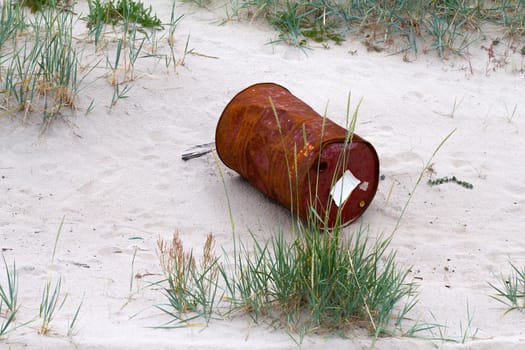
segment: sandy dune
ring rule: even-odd
[[[158,237],[169,238],[178,229],[185,245],[199,251],[209,231],[226,252],[232,250],[232,233],[223,186],[212,154],[186,162],[179,157],[186,148],[214,140],[215,126],[224,107],[237,92],[254,83],[269,81],[281,84],[322,114],[328,102],[328,117],[343,125],[348,92],[352,92],[353,107],[363,97],[356,132],[374,144],[380,158],[383,179],[368,211],[348,231],[367,224],[371,238],[391,231],[422,169],[441,140],[454,129],[458,129],[433,160],[434,178],[453,175],[474,185],[471,191],[452,183],[432,187],[425,184],[431,174],[426,173],[392,242],[400,266],[412,267],[410,277],[420,284],[420,302],[411,314],[411,318],[448,325],[446,337],[461,340],[470,316],[470,336],[478,329],[475,340],[468,337],[466,344],[405,338],[383,338],[375,343],[377,349],[430,349],[434,348],[515,349],[525,348],[524,315],[518,311],[504,315],[505,307],[489,297],[495,293],[487,282],[498,283],[501,275],[510,273],[509,260],[518,266],[525,265],[525,188],[523,177],[525,110],[524,56],[510,52],[507,64],[490,63],[481,43],[473,45],[470,65],[464,58],[438,59],[432,51],[406,63],[401,56],[370,52],[358,41],[347,40],[340,46],[302,51],[280,44],[267,44],[276,34],[261,23],[233,22],[220,26],[216,23],[224,17],[222,10],[208,11],[181,4],[177,11],[186,15],[176,31],[180,55],[188,34],[195,54],[189,54],[175,72],[167,73],[163,62],[153,59],[139,59],[129,96],[109,111],[112,89],[104,77],[104,69],[94,71],[79,98],[79,112],[55,123],[42,136],[40,115],[24,123],[17,117],[0,118],[0,245],[8,263],[16,260],[20,283],[21,308],[19,322],[37,317],[41,291],[47,279],[61,277],[68,300],[53,322],[50,336],[37,335],[39,321],[14,331],[0,343],[0,348],[85,349],[237,348],[284,349],[297,346],[285,332],[265,324],[254,325],[248,317],[212,321],[210,325],[168,330],[151,329],[170,320],[152,306],[165,302],[160,289],[146,286],[162,276],[155,250]],[[248,239],[250,229],[259,240],[267,240],[280,229],[292,226],[289,212],[265,197],[231,171],[224,169],[236,231]],[[354,331],[345,340],[337,336],[309,335],[303,341],[303,348],[366,348],[373,342],[364,331]],[[75,335],[66,337],[67,324],[82,299],[83,305]],[[52,253],[61,219],[66,217],[53,262]],[[153,7],[167,20],[170,6],[164,2]],[[96,59],[86,43],[85,62]],[[83,114],[94,98],[94,111]],[[130,276],[139,273],[130,288]],[[497,56],[504,57],[503,43]]]

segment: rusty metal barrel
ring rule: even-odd
[[[304,221],[315,222],[317,226],[330,228],[346,225],[356,220],[369,206],[377,190],[379,178],[379,160],[374,147],[356,134],[351,135],[348,130],[321,116],[305,103],[293,95],[285,87],[272,83],[259,83],[242,90],[226,106],[218,122],[216,130],[216,150],[223,163],[238,173],[260,191],[278,202]]]

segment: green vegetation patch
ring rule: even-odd
[[[505,277],[501,277],[499,285],[489,284],[496,292],[496,295],[491,297],[504,304],[507,308],[506,313],[514,310],[523,311],[525,310],[525,267],[519,267],[510,262],[512,269],[511,275]]]
[[[194,323],[196,319],[202,318],[207,322],[212,318],[221,318],[238,313],[247,314],[256,322],[266,319],[275,324],[299,334],[315,330],[342,331],[356,325],[365,327],[374,335],[393,333],[391,321],[397,326],[416,302],[413,296],[416,286],[406,281],[408,270],[400,271],[395,263],[395,253],[386,251],[391,239],[380,239],[372,242],[366,237],[367,231],[362,228],[348,238],[344,238],[338,230],[330,231],[304,226],[293,240],[286,239],[284,234],[280,233],[268,241],[261,243],[254,236],[248,245],[234,237],[235,250],[231,261],[228,257],[219,259],[213,252],[213,237],[208,235],[201,262],[197,263],[192,251],[185,251],[179,236],[175,235],[171,244],[159,240],[158,251],[167,284],[164,290],[168,303],[157,307],[170,316],[171,320],[163,327],[179,327]],[[394,307],[401,306],[396,313]]]
[[[146,28],[162,29],[162,23],[155,13],[152,13],[152,7],[150,6],[146,8],[142,2],[138,2],[131,0],[122,0],[102,2],[101,0],[88,0],[89,10],[89,14],[87,17],[87,24],[89,28],[99,26],[101,23],[106,24],[116,25],[120,23],[127,23],[131,22],[136,23]]]
[[[387,47],[399,42],[402,50],[412,50],[417,53],[423,49],[435,49],[442,57],[451,52],[461,54],[465,48],[481,37],[480,32],[485,23],[493,23],[500,27],[504,33],[510,36],[523,36],[525,32],[525,0],[486,1],[472,0],[391,0],[383,1],[371,0],[355,1],[321,0],[241,0],[239,10],[245,10],[254,17],[263,16],[279,32],[279,40],[297,46],[305,46],[310,38],[317,42],[331,40],[339,43],[346,33],[355,33],[364,37],[366,42],[374,46]]]
[[[22,5],[30,8],[32,12],[36,12],[41,11],[46,7],[66,9],[71,9],[73,5],[71,0],[22,0],[21,3]]]
[[[42,112],[44,132],[57,117],[73,115],[77,109],[77,98],[91,71],[99,66],[104,57],[86,67],[81,66],[84,50],[88,49],[85,43],[94,42],[97,56],[105,55],[106,66],[109,70],[108,77],[113,89],[113,94],[109,110],[113,107],[117,101],[126,97],[131,87],[128,83],[136,79],[135,64],[139,58],[151,58],[165,61],[167,70],[172,65],[174,70],[183,60],[176,60],[174,46],[174,30],[182,16],[175,16],[175,1],[171,1],[171,20],[167,23],[168,31],[157,36],[157,31],[163,29],[161,21],[153,11],[151,6],[147,7],[140,1],[126,0],[112,0],[104,3],[99,0],[88,0],[89,12],[85,18],[81,18],[73,10],[73,3],[69,0],[28,0],[24,1],[0,1],[0,117],[11,115],[22,115],[24,121],[35,112]],[[89,30],[87,36],[73,37],[73,29],[79,19],[86,20]],[[168,35],[169,54],[158,50],[158,45]],[[106,25],[119,26],[110,31],[106,30]],[[109,54],[115,48],[115,59],[110,59]],[[94,107],[93,99],[88,108],[88,112]],[[111,44],[116,41],[116,48]],[[144,52],[147,45],[149,52]]]

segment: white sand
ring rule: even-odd
[[[413,268],[409,277],[420,284],[420,302],[410,314],[411,318],[448,325],[446,336],[459,341],[471,316],[470,336],[478,329],[475,341],[467,337],[467,345],[406,338],[381,338],[376,344],[377,349],[430,349],[434,348],[519,349],[525,348],[524,314],[515,311],[504,315],[505,307],[489,297],[495,293],[489,286],[511,271],[509,260],[518,266],[525,266],[525,187],[523,179],[525,144],[522,132],[525,125],[525,64],[521,54],[509,52],[507,64],[488,64],[487,54],[479,42],[472,47],[472,70],[465,59],[439,60],[432,50],[407,64],[400,55],[368,52],[360,42],[350,40],[326,50],[319,47],[304,53],[284,45],[267,45],[276,33],[262,24],[232,22],[218,26],[225,12],[200,10],[182,4],[177,13],[186,15],[176,31],[179,58],[188,34],[194,52],[210,56],[188,55],[176,73],[167,74],[162,61],[140,58],[129,98],[121,101],[109,113],[112,89],[104,78],[105,69],[95,70],[79,98],[79,112],[73,117],[57,121],[41,136],[41,118],[37,115],[24,124],[16,117],[0,118],[0,245],[8,262],[16,261],[20,284],[20,323],[37,317],[41,292],[46,280],[61,277],[69,299],[54,319],[50,336],[37,335],[40,320],[11,332],[0,344],[0,348],[83,349],[239,348],[283,349],[297,346],[283,330],[252,323],[248,317],[212,321],[210,325],[168,330],[150,329],[170,320],[152,306],[166,302],[160,290],[146,287],[149,282],[161,279],[155,248],[158,237],[168,238],[178,229],[186,246],[199,251],[209,231],[226,251],[232,250],[232,234],[224,189],[212,155],[185,162],[180,159],[182,151],[197,144],[213,141],[216,123],[225,105],[239,91],[256,82],[276,81],[321,113],[329,100],[329,118],[344,124],[347,93],[352,91],[354,107],[360,97],[364,97],[356,132],[377,147],[383,176],[375,200],[360,221],[345,230],[353,231],[361,224],[370,226],[370,237],[391,232],[420,172],[438,144],[453,128],[458,128],[433,161],[434,177],[453,176],[473,184],[472,191],[453,184],[429,187],[423,179],[392,242],[400,266]],[[237,232],[248,241],[250,229],[262,242],[273,236],[279,227],[291,227],[290,214],[228,170],[225,177]],[[307,335],[303,348],[367,348],[373,341],[362,331],[355,331],[346,340],[335,336]],[[74,336],[66,337],[67,324],[81,300],[85,299]],[[135,249],[134,273],[155,274],[136,280],[130,294],[131,263]],[[61,217],[66,216],[53,263],[51,257]],[[165,21],[169,17],[168,1],[153,6]],[[91,46],[86,46],[85,61],[94,60]],[[93,98],[96,106],[87,116],[83,114]],[[500,59],[506,50],[504,41],[497,48]],[[447,116],[456,101],[454,117]],[[508,119],[516,105],[514,119]]]

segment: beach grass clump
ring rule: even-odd
[[[113,57],[106,56],[106,66],[109,70],[107,77],[110,84],[113,88],[113,92],[109,109],[110,110],[121,100],[127,98],[131,87],[130,82],[136,80],[135,67],[138,58],[157,58],[164,59],[168,67],[171,63],[174,67],[178,64],[175,59],[174,44],[174,33],[177,23],[183,16],[175,17],[175,0],[171,5],[171,19],[168,24],[168,43],[170,54],[159,54],[157,32],[164,29],[164,25],[154,12],[152,6],[146,7],[141,1],[127,0],[114,0],[108,1],[88,0],[89,12],[87,16],[83,18],[87,23],[87,27],[97,50],[104,48],[112,42],[116,44]],[[111,31],[106,31],[107,26],[111,26]],[[109,40],[105,37],[109,34]]]
[[[15,38],[6,50],[0,68],[0,82],[2,86],[0,92],[1,104],[8,113],[15,113],[19,111],[24,111],[24,119],[32,111],[42,112],[45,126],[49,125],[52,119],[60,115],[64,107],[74,110],[76,106],[75,101],[82,82],[89,71],[81,73],[79,54],[73,42],[73,27],[74,21],[72,13],[57,10],[50,7],[37,12],[29,22],[28,27],[24,31],[23,42],[19,42]]]
[[[166,33],[162,33],[162,38],[167,36],[168,53],[157,52],[159,39],[156,32],[163,29],[163,25],[151,6],[146,6],[141,1],[129,0],[113,0],[106,2],[99,0],[90,0],[88,4],[90,12],[86,17],[81,17],[72,11],[72,6],[65,11],[66,6],[72,5],[70,1],[50,0],[35,0],[31,1],[1,1],[0,24],[0,117],[8,115],[22,115],[24,123],[30,115],[38,113],[43,115],[43,132],[58,117],[68,115],[64,112],[75,112],[77,108],[77,99],[85,80],[93,69],[98,68],[104,57],[85,66],[82,62],[83,52],[82,45],[85,41],[79,36],[73,37],[73,30],[79,19],[86,20],[89,28],[88,36],[93,37],[97,55],[100,50],[107,49],[105,60],[108,80],[113,89],[109,110],[120,100],[127,98],[132,87],[129,83],[137,78],[135,67],[139,58],[153,58],[166,60],[166,68],[183,64],[184,56],[180,61],[175,58],[175,28],[183,16],[175,16],[175,0],[171,1],[171,16]],[[27,7],[33,8],[37,11],[31,15]],[[93,99],[88,108],[88,112],[93,108]],[[110,31],[106,30],[108,24],[112,27]]]
[[[525,4],[522,0],[488,1],[466,0],[460,1],[454,0],[440,1],[432,0],[416,1],[412,0],[386,1],[366,0],[362,1],[312,0],[241,0],[233,12],[238,14],[243,10],[254,17],[263,16],[278,31],[279,39],[295,46],[305,46],[309,39],[319,42],[332,40],[339,44],[346,33],[356,33],[363,37],[367,45],[378,50],[388,47],[400,51],[412,50],[416,53],[432,49],[436,50],[440,56],[444,57],[450,53],[462,54],[466,48],[478,39],[485,23],[495,23],[509,36],[525,34]]]
[[[509,276],[501,278],[499,285],[488,283],[496,291],[496,295],[491,297],[504,304],[507,308],[506,313],[514,310],[525,311],[525,267],[519,267],[511,263],[512,271]]]
[[[193,320],[200,318],[208,322],[212,317],[221,297],[219,293],[219,262],[214,252],[214,238],[212,234],[208,234],[203,250],[201,260],[197,263],[192,251],[185,251],[182,241],[176,232],[170,242],[159,239],[157,246],[160,263],[167,285],[164,289],[164,293],[169,303],[155,306],[163,312],[169,315],[173,320],[161,328],[177,327],[181,323],[186,324]]]
[[[375,335],[386,334],[395,305],[414,294],[414,284],[406,282],[407,271],[400,272],[395,262],[395,253],[387,252],[390,239],[378,239],[373,243],[366,237],[367,231],[361,227],[348,238],[343,237],[343,233],[337,229],[330,231],[309,226],[299,225],[299,231],[296,238],[288,242],[281,233],[263,245],[253,237],[253,252],[240,243],[240,250],[234,254],[234,268],[231,274],[221,269],[226,282],[227,294],[233,309],[248,312],[256,321],[261,315],[285,321],[287,328],[297,330],[301,329],[318,330],[343,330],[353,325],[365,326]]]
[[[300,2],[287,1],[283,6],[276,9],[268,14],[268,21],[279,33],[279,40],[298,47],[306,46],[309,39],[319,43],[331,40],[337,44],[339,44],[343,41],[343,37],[338,28],[337,24],[331,20],[327,21],[326,12],[326,8],[312,4],[308,6]]]
[[[155,40],[156,36],[155,32],[164,29],[161,21],[153,11],[150,5],[147,9],[142,2],[131,0],[122,0],[101,2],[100,0],[88,0],[89,11],[88,15],[82,18],[86,21],[89,31],[89,35],[93,38],[95,46],[99,48],[103,42],[106,25],[110,25],[114,33],[118,35],[119,28],[122,32],[119,39],[126,48],[129,45],[136,46],[135,40],[139,31],[143,34],[142,43],[148,38],[151,42],[151,45],[154,49],[157,45]],[[170,26],[170,34],[172,29]]]
[[[165,284],[163,290],[168,303],[155,306],[171,318],[161,329],[193,325],[200,319],[208,323],[211,319],[237,315],[248,315],[256,322],[268,320],[290,331],[299,333],[303,331],[343,331],[352,326],[366,327],[374,336],[394,334],[401,321],[416,303],[414,298],[415,284],[406,281],[408,270],[400,270],[395,262],[395,252],[388,252],[390,240],[379,238],[373,241],[366,237],[367,230],[361,227],[353,234],[346,238],[338,229],[331,231],[300,225],[295,239],[286,239],[282,232],[265,242],[259,242],[253,234],[249,246],[235,237],[233,257],[220,259],[213,253],[214,239],[212,235],[207,237],[200,265],[192,252],[185,250],[177,233],[170,242],[158,240],[158,253],[165,280],[155,284]]]

